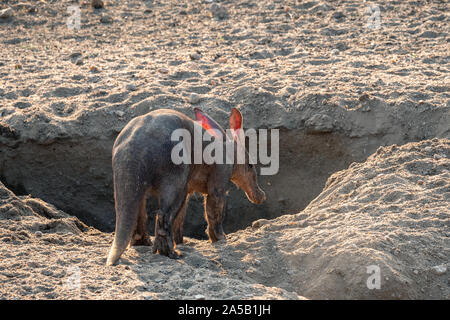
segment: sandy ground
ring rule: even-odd
[[[449,6],[445,1],[434,1],[427,4],[415,1],[386,1],[380,4],[380,29],[367,28],[369,3],[358,1],[307,2],[289,1],[220,1],[228,13],[224,19],[214,18],[208,1],[110,1],[103,10],[92,9],[85,0],[80,2],[80,28],[69,29],[67,23],[71,15],[66,10],[77,1],[28,1],[29,5],[16,1],[5,1],[1,6],[12,8],[12,18],[0,19],[2,36],[0,56],[0,114],[8,124],[20,132],[21,138],[46,143],[56,139],[76,135],[103,135],[106,128],[120,131],[130,118],[158,107],[191,108],[190,103],[197,104],[223,120],[231,106],[243,108],[248,126],[294,128],[304,125],[316,129],[316,122],[326,130],[352,130],[355,136],[364,132],[383,133],[385,120],[358,128],[340,115],[330,122],[306,119],[300,110],[318,103],[323,108],[370,111],[362,102],[375,98],[400,112],[400,116],[407,116],[403,109],[419,109],[423,112],[448,106],[449,96],[448,56]],[[434,135],[448,133],[444,122]],[[100,126],[97,120],[101,116],[109,121]],[[117,116],[113,123],[108,117],[110,112]],[[83,127],[75,125],[84,121],[91,125]]]
[[[105,262],[112,236],[87,227],[82,223],[38,199],[16,196],[2,185],[0,189],[0,297],[7,299],[269,299],[300,299],[304,297],[315,299],[450,299],[449,267],[450,245],[449,236],[450,210],[450,140],[436,140],[381,148],[364,163],[356,163],[330,177],[324,190],[304,211],[294,215],[285,215],[271,221],[262,219],[254,222],[252,227],[228,235],[227,242],[212,243],[188,238],[179,248],[183,258],[176,260],[152,254],[150,247],[130,247],[119,261],[119,266],[106,267]],[[378,287],[370,287],[373,266],[378,269]]]
[[[377,3],[358,1],[216,1],[223,9],[212,9],[212,1],[106,1],[105,8],[94,10],[87,1],[7,1],[0,3],[0,180],[5,184],[0,187],[0,282],[0,296],[7,299],[130,298],[224,298],[331,299],[336,298],[449,299],[448,230],[450,108],[449,97],[449,6],[447,1],[385,1]],[[231,191],[230,229],[247,226],[256,219],[283,216],[271,222],[261,220],[252,227],[229,235],[228,243],[213,244],[190,238],[181,248],[185,258],[175,261],[150,254],[146,248],[129,249],[117,267],[104,268],[105,255],[113,236],[95,229],[53,207],[75,214],[82,220],[105,230],[114,226],[110,158],[113,140],[130,119],[158,108],[172,108],[191,115],[194,106],[204,109],[221,123],[227,123],[228,112],[233,106],[242,110],[246,128],[282,128],[280,175],[262,179],[269,201],[261,207],[250,206],[240,191]],[[380,289],[367,289],[368,266],[379,266],[381,277]],[[188,215],[191,234],[203,234],[202,216]],[[68,28],[67,20],[77,14],[67,9],[73,5],[80,9],[80,28]],[[333,175],[320,193],[329,175],[346,168],[352,161],[363,162]],[[378,29],[377,10],[367,11],[374,4],[381,10]],[[395,144],[399,147],[385,147],[372,156],[379,146]]]
[[[104,9],[94,10],[84,1],[80,2],[80,29],[68,29],[66,22],[70,15],[66,9],[77,1],[28,1],[29,5],[16,1],[2,1],[2,7],[13,7],[13,17],[1,22],[2,32],[0,67],[2,86],[1,95],[6,100],[3,107],[12,107],[20,110],[4,109],[4,116],[13,112],[19,117],[40,109],[41,116],[52,114],[60,117],[56,121],[76,117],[89,110],[103,108],[108,104],[127,103],[131,111],[142,108],[144,97],[158,96],[170,102],[178,100],[189,100],[191,93],[198,93],[200,100],[209,98],[216,107],[226,108],[226,101],[211,99],[221,97],[232,101],[247,93],[245,89],[260,88],[292,100],[314,88],[315,93],[336,93],[336,102],[349,108],[356,107],[355,102],[364,93],[395,101],[411,101],[434,105],[446,105],[448,97],[448,3],[444,1],[419,2],[415,1],[385,1],[380,4],[380,29],[368,29],[366,25],[370,15],[365,12],[370,3],[359,1],[220,1],[229,14],[225,19],[213,18],[208,1],[109,1]]]
[[[226,251],[225,244],[211,245],[207,242],[191,239],[179,247],[183,253],[183,259],[173,260],[163,256],[151,254],[151,247],[137,247],[128,251],[118,266],[105,267],[106,255],[112,242],[112,235],[88,227],[78,220],[40,200],[27,197],[18,198],[0,183],[0,299],[251,299],[299,299],[298,294],[276,287],[269,287],[262,285],[245,275],[246,262],[240,260],[245,255],[242,251],[232,255],[232,269],[223,266],[222,255]]]
[[[226,232],[231,232],[248,226],[257,218],[273,218],[281,214],[298,212],[320,193],[329,174],[348,167],[352,161],[363,161],[380,146],[430,139],[450,137],[450,118],[448,56],[449,7],[447,2],[387,1],[379,3],[380,23],[377,30],[377,11],[366,12],[372,3],[359,1],[219,1],[227,14],[213,13],[209,1],[108,1],[103,9],[93,10],[87,1],[2,1],[1,8],[11,8],[10,18],[0,18],[0,179],[19,195],[32,194],[104,231],[114,231],[114,209],[112,200],[111,148],[115,138],[130,119],[159,108],[171,108],[193,116],[193,107],[200,107],[222,124],[227,124],[229,111],[233,106],[242,110],[245,128],[280,128],[280,173],[274,176],[261,178],[269,197],[264,205],[251,206],[239,190],[230,192],[232,208],[227,208]],[[194,199],[185,230],[192,236],[203,237],[205,226],[201,214],[201,199]],[[80,28],[69,29],[67,22],[76,14],[67,10],[71,5],[80,5]],[[235,213],[246,211],[244,216]]]

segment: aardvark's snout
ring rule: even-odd
[[[262,189],[258,188],[255,192],[251,192],[251,194],[247,194],[248,199],[253,203],[255,204],[259,204],[263,203],[266,199],[266,195],[264,191]]]

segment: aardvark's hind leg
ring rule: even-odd
[[[174,250],[174,244],[172,230],[173,226],[173,222],[177,214],[183,205],[187,194],[185,187],[181,186],[178,187],[172,183],[169,185],[162,185],[160,191],[160,207],[156,216],[155,231],[155,239],[153,247],[153,252],[168,256],[172,258],[178,258],[179,253]]]

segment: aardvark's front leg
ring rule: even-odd
[[[226,239],[222,224],[224,215],[223,211],[225,206],[225,193],[219,191],[221,190],[217,190],[211,194],[207,194],[205,201],[205,208],[206,212],[205,215],[207,219],[208,225],[206,232],[208,235],[211,242],[215,242],[219,240]]]

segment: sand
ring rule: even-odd
[[[38,199],[16,196],[2,185],[0,196],[0,284],[0,297],[7,299],[266,299],[423,299],[449,299],[449,258],[450,140],[435,140],[381,148],[364,163],[354,163],[349,169],[336,173],[330,177],[324,190],[304,211],[293,215],[285,215],[273,220],[256,220],[251,227],[228,235],[227,240],[212,244],[207,241],[187,238],[184,244],[177,246],[183,256],[176,260],[151,253],[151,247],[140,246],[128,248],[117,266],[105,267],[106,257],[112,238],[112,234],[99,232]],[[368,269],[374,266],[379,269],[379,288],[370,287]]]

